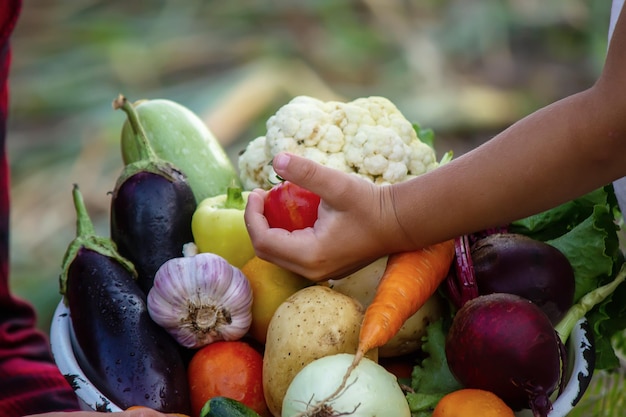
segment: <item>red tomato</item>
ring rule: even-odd
[[[237,400],[254,410],[262,416],[270,416],[264,398],[262,382],[262,355],[247,343],[242,341],[218,341],[205,346],[197,351],[193,356],[187,369],[191,401],[192,417],[198,417],[203,406],[210,399],[217,396],[223,396]]]
[[[264,205],[264,214],[271,228],[282,228],[291,231],[308,227],[312,227],[317,219],[320,197],[308,190],[288,181],[283,181],[272,188],[267,194]]]

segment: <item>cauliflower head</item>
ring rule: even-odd
[[[277,153],[284,151],[299,155],[336,169],[361,176],[381,185],[397,183],[427,172],[437,167],[436,155],[432,148],[420,140],[411,124],[391,101],[383,97],[376,96],[360,98],[350,102],[324,101],[309,96],[298,96],[282,107],[268,119],[266,135],[252,140],[240,155],[238,162],[241,180],[245,189],[261,188],[268,189],[278,181],[270,162]]]

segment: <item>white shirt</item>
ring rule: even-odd
[[[609,41],[611,37],[618,17],[624,3],[624,0],[613,0],[612,4],[610,17],[609,34]]]
[[[621,179],[614,181],[613,185],[618,202],[622,213],[626,214],[626,177],[621,178]],[[613,0],[611,9],[609,29],[608,36],[610,42],[615,26],[616,22],[624,3],[624,0]]]

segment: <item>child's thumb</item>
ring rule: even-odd
[[[327,167],[307,158],[287,153],[278,153],[273,160],[273,167],[276,173],[282,178],[319,195],[324,194],[324,190],[328,191],[328,188],[336,178],[337,172],[335,169]]]

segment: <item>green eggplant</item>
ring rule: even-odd
[[[133,105],[143,126],[150,145],[158,157],[170,162],[184,173],[198,203],[207,198],[226,193],[228,186],[241,184],[237,171],[222,146],[202,120],[188,108],[176,102],[166,99],[138,100]],[[122,157],[125,164],[130,164],[139,160],[141,155],[132,127],[128,121],[123,126],[121,136],[121,145]]]

